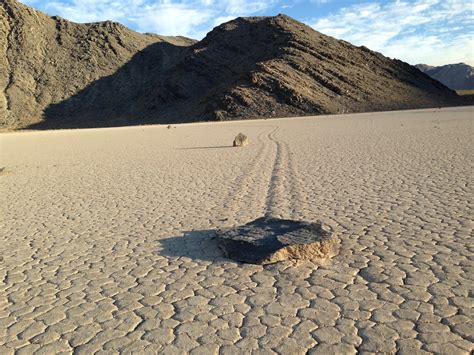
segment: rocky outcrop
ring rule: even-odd
[[[266,217],[262,217],[244,225],[232,228],[219,230],[216,235],[219,246],[228,258],[241,262],[257,264],[269,264],[285,260],[310,260],[316,263],[321,263],[338,254],[339,245],[337,240],[332,234],[330,228],[319,222],[313,223]]]

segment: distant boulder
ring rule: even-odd
[[[249,143],[247,136],[241,133],[239,133],[235,138],[233,142],[233,146],[236,147],[240,147],[247,146]]]

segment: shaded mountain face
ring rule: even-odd
[[[458,95],[408,64],[387,58],[380,54],[322,34],[286,16],[239,18],[214,28],[200,43],[181,37],[165,37],[139,34],[115,23],[77,24],[45,15],[11,0],[6,0],[0,6],[2,38],[8,38],[1,48],[0,61],[8,69],[1,74],[0,120],[8,127],[51,128],[110,126],[150,123],[167,123],[356,112],[430,107],[459,104]]]
[[[169,37],[139,34],[117,23],[107,22],[88,24],[78,24],[56,17],[51,17],[13,0],[0,0],[0,125],[4,127],[25,127],[45,119],[44,110],[52,104],[61,102],[69,99],[92,83],[114,73],[131,59],[135,55],[152,44],[159,43],[171,43],[176,46],[193,44],[194,40],[178,37]]]
[[[474,90],[474,68],[468,64],[462,63],[457,64],[452,64],[440,66],[431,66],[424,64],[420,64],[416,65],[417,68],[431,77],[439,81],[451,89],[456,90]]]

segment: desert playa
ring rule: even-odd
[[[1,163],[0,318],[0,353],[73,353],[266,354],[342,353],[467,354],[473,351],[473,192],[472,188],[474,120],[472,107],[282,119],[117,128],[1,133]],[[287,261],[265,266],[238,263],[223,257],[212,238],[215,229],[246,223],[267,213],[279,217],[312,221],[321,219],[331,225],[340,241],[340,253],[324,265]],[[232,140],[239,131],[249,136],[250,146],[233,149]]]

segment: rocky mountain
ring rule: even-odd
[[[169,37],[139,34],[117,23],[109,22],[86,24],[78,24],[56,17],[51,17],[24,5],[15,0],[0,0],[0,125],[4,127],[26,127],[48,118],[44,110],[51,105],[68,100],[95,81],[113,74],[133,57],[151,45],[158,43],[169,44],[172,48],[196,42],[183,37]]]
[[[6,128],[54,128],[111,126],[150,123],[164,123],[307,115],[403,109],[460,104],[459,97],[445,86],[404,62],[387,58],[380,54],[322,34],[286,16],[239,18],[218,26],[199,42],[181,37],[167,37],[136,33],[119,24],[108,22],[89,24],[77,24],[55,17],[51,17],[20,4],[15,0],[4,0],[0,5],[0,35],[1,43],[0,62],[3,69],[0,74],[0,120]]]
[[[416,66],[417,68],[431,77],[439,81],[448,87],[454,90],[474,90],[474,68],[468,64],[462,63],[456,64],[451,64],[440,66],[431,66],[424,64],[417,64]]]

